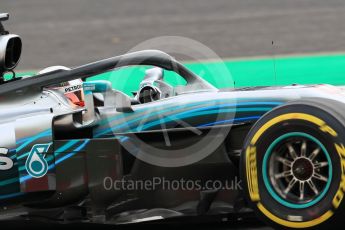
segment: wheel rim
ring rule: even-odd
[[[275,200],[287,207],[294,208],[307,208],[319,202],[326,194],[330,186],[332,179],[332,165],[330,157],[326,149],[322,143],[314,137],[308,134],[299,132],[295,132],[285,134],[276,139],[269,147],[266,152],[263,161],[263,178],[266,187]]]

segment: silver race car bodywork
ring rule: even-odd
[[[296,85],[276,87],[261,87],[230,89],[217,89],[187,69],[168,54],[154,50],[147,50],[114,57],[71,69],[59,67],[50,68],[35,76],[4,81],[0,86],[0,206],[7,210],[0,212],[0,218],[41,216],[48,219],[61,220],[76,219],[106,223],[134,223],[140,221],[183,216],[248,212],[248,206],[242,202],[243,194],[241,189],[194,189],[190,191],[156,188],[152,190],[107,189],[105,181],[120,181],[124,184],[134,181],[142,181],[157,177],[175,179],[187,178],[203,181],[215,180],[232,181],[239,176],[239,159],[245,138],[253,126],[261,117],[284,104],[302,99],[316,100],[320,98],[343,104],[345,96],[343,88],[326,85]],[[108,81],[86,81],[89,77],[118,68],[133,65],[156,66],[148,71],[133,98],[113,88]],[[173,87],[164,81],[163,71],[175,71],[187,81],[185,85]],[[6,65],[0,60],[2,75],[16,67]],[[7,46],[9,41],[17,36],[10,35],[2,45]]]

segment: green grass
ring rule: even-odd
[[[333,54],[331,55],[295,56],[278,58],[274,61],[270,58],[239,60],[232,60],[224,61],[224,63],[214,62],[184,63],[188,68],[218,88],[252,86],[277,85],[285,85],[294,83],[305,84],[315,84],[320,83],[338,85],[345,85],[345,54]],[[104,79],[111,81],[114,88],[121,90],[128,94],[132,91],[137,90],[138,86],[144,75],[147,67],[129,67],[92,77],[91,80]],[[166,81],[173,85],[184,84],[184,80],[175,74],[169,71],[165,71],[165,77]],[[24,74],[33,74],[31,73],[21,73]]]

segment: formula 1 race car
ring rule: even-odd
[[[189,217],[231,214],[246,215],[253,212],[268,224],[278,228],[323,228],[337,225],[344,220],[345,164],[345,88],[327,85],[296,85],[276,87],[261,87],[230,89],[217,89],[167,54],[156,50],[145,50],[114,57],[71,69],[59,66],[46,68],[33,77],[15,77],[8,79],[7,73],[12,73],[20,58],[22,44],[19,36],[7,33],[1,24],[0,29],[0,129],[0,219],[36,219],[65,223],[71,221],[111,224],[119,224],[168,219],[179,221],[179,217]],[[109,81],[88,79],[95,75],[132,65],[155,66],[146,71],[146,75],[132,96],[114,89]],[[174,71],[184,79],[184,83],[175,87],[165,81],[164,71]],[[8,14],[0,14],[0,22],[8,18]]]

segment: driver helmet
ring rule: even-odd
[[[46,89],[57,91],[63,94],[72,106],[84,107],[85,105],[84,96],[83,85],[83,81],[80,79],[76,79],[70,81],[64,82],[46,87]],[[53,66],[45,69],[44,69],[38,73],[42,74],[54,71],[61,70],[69,70],[71,69],[63,66]]]

